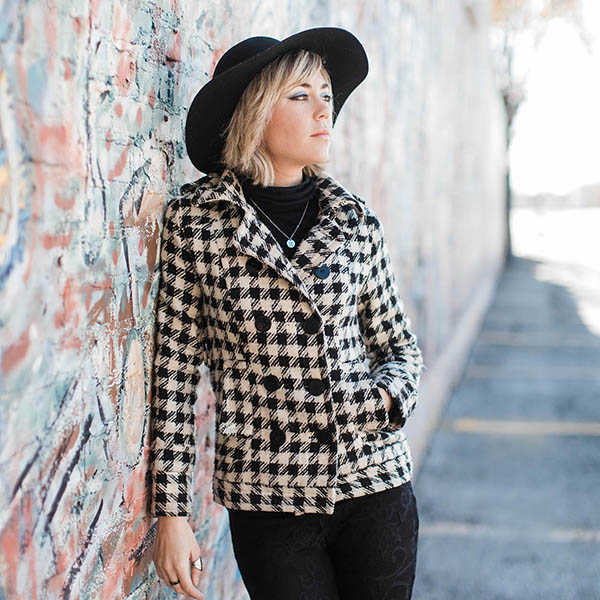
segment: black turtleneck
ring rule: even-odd
[[[269,228],[275,238],[279,243],[287,256],[291,257],[316,221],[319,211],[318,196],[316,192],[316,181],[304,173],[301,183],[290,186],[266,186],[255,185],[246,178],[242,178],[242,186],[247,201],[255,207],[258,216]],[[291,248],[287,246],[287,240],[298,224],[308,201],[308,206],[301,223],[292,238],[296,243],[295,247]],[[284,235],[272,224],[271,219],[288,235]],[[268,218],[261,211],[267,214]]]

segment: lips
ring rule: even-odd
[[[316,133],[312,135],[311,136],[311,137],[326,136],[330,136],[330,132],[327,130],[323,130],[321,131]]]

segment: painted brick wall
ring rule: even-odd
[[[0,345],[0,598],[166,598],[175,596],[157,580],[151,559],[154,525],[147,515],[148,402],[153,316],[161,210],[181,184],[199,177],[184,153],[183,134],[186,109],[198,88],[209,78],[219,57],[230,45],[249,35],[285,36],[313,25],[349,27],[363,41],[370,59],[371,73],[344,107],[334,133],[331,173],[372,205],[384,221],[405,303],[429,364],[451,336],[453,325],[482,278],[500,264],[502,249],[502,187],[503,151],[501,106],[493,88],[487,54],[487,9],[484,3],[402,0],[208,1],[10,0],[0,4]],[[200,385],[197,418],[197,456],[192,523],[205,558],[206,578],[201,584],[208,600],[247,598],[232,554],[226,512],[210,498],[214,435],[214,399],[205,373]]]

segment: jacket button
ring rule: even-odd
[[[308,333],[313,334],[319,332],[319,319],[313,315],[303,320],[302,325],[303,329]]]
[[[262,268],[262,264],[259,260],[254,257],[251,257],[247,260],[246,264],[246,268],[249,272],[253,274],[257,274]]]
[[[263,381],[264,385],[268,391],[272,392],[280,387],[280,383],[279,379],[275,376],[274,375],[270,375],[266,377],[265,377]]]
[[[322,380],[313,378],[308,381],[308,389],[311,394],[316,395],[322,394],[325,388],[325,386]]]
[[[270,441],[272,446],[276,449],[280,447],[285,441],[286,436],[284,431],[278,428],[273,428],[270,434]]]
[[[330,272],[329,266],[325,265],[321,265],[314,270],[315,275],[320,278],[324,279],[329,276]]]
[[[267,316],[263,315],[258,315],[255,319],[255,325],[257,329],[258,330],[263,332],[269,330],[269,329],[271,325],[271,321]]]
[[[327,430],[323,429],[317,429],[316,431],[316,435],[317,439],[320,443],[327,444],[332,443],[333,439],[333,437],[331,433]]]

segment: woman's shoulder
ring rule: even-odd
[[[205,202],[218,199],[218,193],[219,177],[217,173],[211,173],[196,180],[182,184],[172,195],[167,203],[166,210],[170,213],[181,211],[189,212],[190,210],[201,209],[205,206]],[[206,207],[212,207],[214,203],[210,202]]]
[[[195,196],[214,189],[219,180],[218,173],[211,173],[191,182],[188,182],[182,185],[179,190],[179,196],[186,197]]]
[[[367,202],[365,197],[350,190],[349,186],[343,184],[335,177],[326,171],[322,171],[316,178],[318,187],[328,196],[329,201],[354,208],[358,213],[361,218],[362,223],[372,228],[377,228],[381,225],[379,219],[374,209]]]

